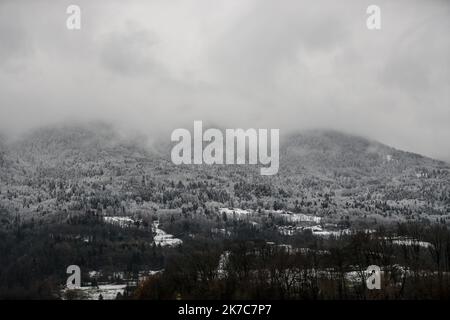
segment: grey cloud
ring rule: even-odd
[[[449,160],[450,118],[450,41],[448,36],[450,8],[449,1],[431,0],[376,1],[382,10],[382,31],[368,31],[365,25],[366,9],[373,2],[357,0],[278,1],[272,0],[217,1],[213,6],[210,0],[143,1],[77,1],[82,10],[82,31],[72,32],[65,29],[65,8],[72,1],[24,0],[2,2],[0,13],[0,75],[0,127],[11,132],[22,132],[29,128],[67,120],[101,120],[114,122],[125,129],[138,129],[153,136],[180,126],[190,126],[195,119],[225,127],[276,127],[285,132],[315,127],[342,130],[370,137],[399,148]],[[21,66],[12,72],[5,69],[6,62]]]
[[[101,62],[108,68],[123,75],[135,75],[154,71],[161,72],[157,62],[154,61],[153,54],[153,47],[157,45],[157,41],[150,31],[132,23],[127,23],[121,30],[104,35],[102,41],[102,47],[100,57]]]
[[[0,5],[0,67],[3,67],[5,71],[11,71],[22,66],[22,60],[32,55],[33,51],[32,43],[28,37],[26,32],[22,26],[22,21],[20,21],[20,13],[18,9],[14,7],[11,3],[6,2]]]

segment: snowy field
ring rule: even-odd
[[[176,238],[172,235],[167,233],[159,228],[159,222],[154,222],[152,226],[152,228],[154,235],[154,243],[163,247],[167,246],[168,247],[174,247],[182,244],[184,242],[180,239]]]
[[[99,299],[108,300],[115,300],[119,292],[122,296],[127,285],[123,284],[104,284],[106,285],[92,286],[85,286],[78,289],[70,290],[66,289],[62,291],[64,297],[70,291],[76,291],[83,300],[101,300]]]
[[[226,214],[227,218],[234,218],[239,219],[247,217],[250,213],[251,215],[251,211],[243,209],[237,208],[219,208],[219,213],[222,214]]]
[[[132,226],[133,225],[135,221],[129,217],[111,216],[102,217],[106,223],[108,223],[119,226],[123,228]]]

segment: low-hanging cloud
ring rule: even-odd
[[[32,128],[64,121],[80,121],[101,120],[154,135],[201,120],[225,127],[280,128],[283,133],[309,128],[331,128],[367,136],[399,148],[443,159],[450,160],[450,46],[450,2],[441,0],[362,1],[358,0],[333,1],[255,0],[95,1],[5,0],[0,3],[0,124],[2,131],[20,133]],[[71,4],[80,5],[82,12],[82,28],[78,32],[66,29],[66,7]],[[374,32],[366,28],[366,7],[374,3],[381,7],[382,29]]]

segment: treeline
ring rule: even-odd
[[[67,280],[66,268],[70,265],[79,265],[83,273],[82,281],[88,281],[87,273],[92,270],[101,270],[106,273],[120,271],[137,273],[142,270],[160,270],[164,264],[164,256],[161,248],[152,244],[152,237],[151,227],[142,225],[138,227],[126,228],[104,223],[102,219],[96,215],[71,213],[69,217],[62,214],[56,214],[51,220],[47,219],[22,221],[18,216],[11,220],[3,218],[0,225],[0,299],[58,299],[60,290]],[[59,220],[58,216],[66,217]]]
[[[450,231],[444,226],[423,226],[416,224],[402,224],[389,229],[380,229],[371,234],[364,232],[332,239],[317,239],[306,232],[296,236],[294,246],[279,245],[258,239],[249,239],[248,230],[243,230],[243,234],[220,243],[206,238],[186,243],[180,250],[172,252],[166,259],[165,271],[148,279],[135,291],[135,298],[140,299],[450,299]],[[382,271],[381,290],[368,290],[365,281],[367,277],[365,271],[369,265],[379,265]],[[396,243],[394,239],[411,239],[412,243]],[[413,238],[422,240],[413,242]]]

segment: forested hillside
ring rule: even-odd
[[[99,283],[121,285],[120,297],[174,298],[178,295],[191,298],[213,297],[246,298],[274,297],[285,298],[360,298],[368,296],[362,291],[354,290],[346,276],[371,264],[378,264],[384,267],[392,285],[392,297],[413,297],[427,292],[436,297],[448,294],[448,288],[435,283],[448,284],[450,249],[448,225],[450,217],[450,168],[446,163],[395,149],[374,141],[333,131],[307,131],[283,137],[280,153],[280,170],[276,176],[260,176],[258,167],[247,165],[173,165],[170,160],[170,148],[152,148],[142,140],[123,137],[110,126],[99,124],[90,127],[76,126],[39,129],[13,141],[0,140],[0,297],[21,297],[72,298],[84,295],[69,295],[61,289],[65,282],[67,265],[76,264],[82,268],[85,287]],[[399,273],[403,276],[419,277],[424,283],[423,293],[413,292],[408,281],[393,280]],[[248,284],[239,289],[235,285],[243,281]],[[185,279],[180,288],[177,276]],[[323,273],[310,273],[321,269]]]

